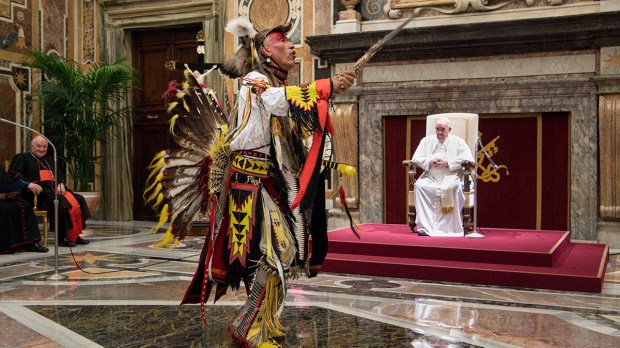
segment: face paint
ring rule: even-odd
[[[295,60],[296,56],[294,46],[286,37],[282,32],[275,31],[269,34],[262,49],[264,57],[269,58],[282,69],[289,71],[295,66]]]

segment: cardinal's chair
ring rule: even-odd
[[[466,113],[441,113],[427,116],[426,123],[426,136],[435,134],[435,120],[440,117],[444,117],[449,120],[452,128],[450,134],[455,135],[465,140],[469,146],[475,161],[477,148],[476,144],[478,137],[478,114]],[[476,205],[475,188],[475,163],[473,167],[469,162],[464,162],[460,174],[465,201],[462,213],[463,223],[463,228],[466,234],[474,229],[473,216],[473,211]],[[423,173],[423,169],[419,167],[410,160],[405,160],[402,165],[408,169],[408,184],[407,200],[408,216],[408,223],[411,232],[414,232],[416,216],[415,205],[415,185],[417,170],[420,169]]]
[[[37,198],[35,195],[33,205],[33,210],[35,217],[40,218],[42,219],[42,223],[44,232],[44,235],[42,239],[43,243],[42,243],[44,247],[47,247],[48,241],[49,222],[47,212],[46,210],[40,209],[37,206]]]

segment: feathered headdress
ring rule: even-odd
[[[227,76],[232,79],[244,76],[252,70],[253,60],[253,39],[257,33],[252,24],[246,17],[239,17],[230,21],[225,27],[225,31],[229,32],[240,38],[242,41],[241,46],[234,54],[231,58],[224,62],[223,66],[219,69],[222,74]]]
[[[290,23],[263,30],[259,32],[255,30],[253,25],[246,17],[237,17],[226,24],[225,31],[229,32],[240,38],[242,42],[240,47],[231,58],[226,61],[220,69],[220,72],[232,79],[244,76],[255,68],[259,68],[264,59],[260,53],[260,49],[264,41],[268,34],[274,31],[279,31],[285,34],[289,32],[292,27]]]
[[[244,37],[248,36],[253,39],[257,33],[257,32],[254,28],[252,23],[245,17],[237,17],[226,24],[225,31],[229,32],[239,37]]]

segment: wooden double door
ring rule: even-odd
[[[132,162],[134,195],[133,200],[133,215],[135,220],[153,220],[156,216],[155,212],[144,204],[143,193],[149,172],[147,167],[155,154],[161,150],[174,148],[175,144],[169,132],[169,126],[167,122],[170,116],[166,111],[166,106],[162,96],[167,89],[168,83],[173,80],[183,81],[183,71],[173,71],[166,69],[164,65],[166,61],[175,60],[181,62],[196,62],[197,57],[196,46],[196,34],[203,27],[199,24],[178,28],[170,28],[154,30],[136,31],[132,32],[132,66],[140,72],[140,88],[135,91],[133,101],[135,110],[133,116],[133,157]]]

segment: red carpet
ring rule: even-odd
[[[347,228],[329,232],[329,253],[321,271],[394,277],[424,280],[446,281],[479,284],[575,291],[601,292],[608,253],[608,245],[570,242],[570,232],[508,229],[480,229],[485,238],[478,239],[455,237],[420,237],[409,232],[409,227],[405,225],[362,224],[361,241]]]

